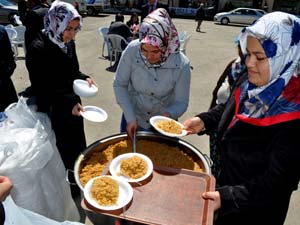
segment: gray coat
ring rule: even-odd
[[[187,109],[189,101],[191,72],[188,58],[182,53],[171,54],[163,65],[158,68],[148,68],[144,62],[140,54],[140,42],[136,40],[129,44],[123,53],[117,70],[113,85],[117,103],[119,104],[123,111],[127,122],[131,122],[137,120],[139,126],[147,129],[150,127],[149,120],[152,116],[160,115],[164,112],[168,112],[172,118],[176,119],[180,117]]]

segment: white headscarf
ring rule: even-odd
[[[300,80],[299,71],[300,49],[300,19],[293,15],[281,12],[275,12],[264,15],[256,23],[244,29],[240,35],[240,43],[243,54],[246,54],[247,38],[249,36],[253,37],[260,41],[269,62],[270,76],[269,81],[266,85],[258,87],[246,80],[241,86],[239,100],[241,104],[237,117],[242,120],[258,125],[268,125],[291,120],[296,118],[300,118]],[[249,95],[247,99],[243,100],[245,96]]]
[[[78,12],[74,7],[74,6],[68,3],[57,0],[52,3],[50,8],[44,18],[44,25],[45,29],[44,32],[49,39],[58,46],[63,49],[65,46],[65,44],[63,40],[63,33],[67,27],[70,21],[74,20],[75,19],[79,19],[80,21],[80,28],[82,24],[82,18]]]
[[[299,30],[299,18],[293,15],[281,12],[273,12],[262,17],[253,25],[246,28],[240,35],[240,43],[243,54],[246,54],[247,36],[252,36],[259,40],[265,52],[269,62],[270,72],[270,78],[269,83],[261,87],[256,87],[255,89],[249,90],[249,95],[252,96],[257,95],[273,83],[278,79],[284,79],[284,83],[287,84],[298,65],[300,57],[299,46],[300,35]]]

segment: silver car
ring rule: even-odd
[[[252,24],[262,16],[268,12],[263,11],[265,10],[246,8],[238,8],[228,12],[224,12],[218,13],[214,16],[214,20],[215,22],[219,22],[224,25],[226,25],[229,23],[249,24]]]
[[[17,4],[12,1],[6,0],[0,0],[0,23],[6,24],[10,23],[14,23],[14,16],[17,15],[18,15],[18,8]]]

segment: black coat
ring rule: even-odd
[[[132,32],[128,26],[122,22],[118,21],[119,22],[114,22],[110,25],[109,29],[108,34],[117,34],[123,37],[128,41],[129,41],[129,38],[133,36]]]
[[[141,9],[141,23],[145,17],[149,14],[149,5],[148,3],[144,5],[143,5]],[[169,12],[168,5],[157,2],[156,6],[157,7],[153,9],[153,11],[159,8],[163,8],[167,10],[168,14]]]
[[[75,43],[72,41],[67,44],[67,54],[60,48],[46,37],[41,31],[38,36],[32,43],[26,54],[26,63],[31,81],[33,90],[36,96],[38,110],[49,114],[51,119],[52,127],[56,135],[58,149],[67,168],[73,169],[74,163],[80,152],[84,150],[86,146],[83,123],[82,117],[74,116],[72,114],[72,109],[74,105],[81,102],[80,98],[73,92],[73,81],[76,79],[85,79],[88,77],[79,71],[79,66],[75,48]]]
[[[1,24],[0,27],[0,112],[4,110],[8,105],[14,102],[18,101],[18,99],[15,88],[11,79],[11,77],[16,67],[16,64],[14,58],[11,44],[9,38],[5,29]]]
[[[288,208],[291,194],[293,190],[296,190],[300,179],[300,155],[299,146],[300,120],[295,120],[269,126],[256,126],[240,121],[230,128],[227,128],[233,117],[235,108],[234,94],[232,94],[229,99],[226,105],[218,105],[208,112],[197,115],[204,121],[206,130],[209,131],[217,128],[219,137],[218,148],[221,155],[221,171],[220,175],[217,179],[218,189],[221,195],[221,207],[216,225],[264,225],[268,224],[277,225],[283,225]]]
[[[195,21],[197,21],[201,20],[201,21],[205,19],[205,11],[203,7],[199,7],[196,12]]]
[[[39,31],[41,31],[44,27],[44,17],[47,12],[50,6],[41,4],[34,7],[32,10],[28,11],[25,17],[23,24],[24,25],[26,26],[25,35],[25,46],[28,50],[30,44],[37,36]]]

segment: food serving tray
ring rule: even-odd
[[[178,169],[167,167],[161,167],[155,166],[153,173],[142,185],[134,184],[134,193],[132,201],[126,206],[126,209],[121,209],[117,211],[105,211],[92,207],[86,200],[82,201],[82,207],[86,210],[128,220],[146,224],[167,225],[213,225],[213,206],[212,201],[204,200],[201,196],[203,192],[215,190],[215,181],[214,177],[207,174],[184,169]]]

